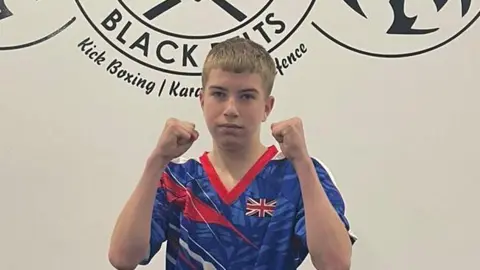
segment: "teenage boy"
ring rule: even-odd
[[[315,268],[325,270],[344,270],[350,268],[351,250],[356,238],[350,232],[349,224],[345,215],[345,204],[328,170],[316,159],[309,156],[300,119],[294,118],[271,125],[272,134],[281,147],[263,145],[260,140],[260,127],[267,119],[274,105],[274,99],[271,95],[276,72],[274,61],[263,47],[247,39],[233,38],[216,45],[209,53],[204,64],[202,78],[203,89],[200,96],[200,105],[213,142],[213,150],[204,152],[199,158],[182,158],[184,154],[199,137],[195,124],[175,119],[168,120],[156,146],[147,161],[142,177],[119,217],[112,236],[109,257],[111,264],[121,270],[134,269],[139,265],[147,265],[166,240],[166,269],[263,269],[267,270],[296,269],[309,253]]]

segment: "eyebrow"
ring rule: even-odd
[[[259,93],[259,91],[257,89],[253,88],[245,88],[247,89],[242,89],[237,92],[246,93]],[[225,88],[220,86],[213,85],[209,87],[212,89],[223,91],[227,91],[229,90]]]

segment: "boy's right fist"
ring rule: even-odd
[[[192,146],[193,142],[197,140],[200,134],[195,130],[195,124],[178,120],[179,119],[171,118],[166,121],[164,129],[160,137],[156,148],[154,154],[159,157],[166,162],[168,162],[182,155]]]

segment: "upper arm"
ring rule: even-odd
[[[326,166],[316,159],[312,159],[314,164],[317,175],[322,186],[328,198],[344,225],[349,234],[352,244],[354,244],[357,238],[351,231],[350,224],[346,215],[346,205],[340,192],[336,185],[332,175]],[[300,247],[299,252],[299,256],[305,257],[308,252],[306,240],[305,213],[304,215],[303,199],[300,199],[296,216],[295,234],[298,239]]]

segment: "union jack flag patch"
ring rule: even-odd
[[[260,217],[273,216],[273,213],[275,209],[277,202],[276,200],[271,200],[267,201],[267,199],[260,199],[256,200],[251,198],[247,198],[246,211],[246,215],[249,216],[255,216]]]

